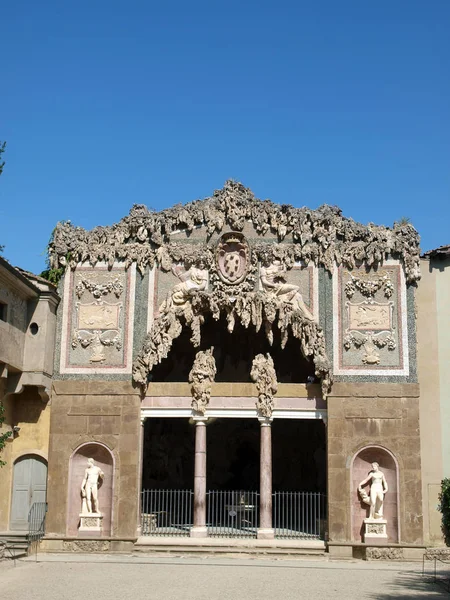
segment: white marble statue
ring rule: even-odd
[[[81,515],[100,514],[98,499],[98,490],[99,480],[104,478],[104,474],[100,468],[94,464],[94,459],[88,457],[88,467],[86,468],[84,478],[81,485],[82,505]]]
[[[268,266],[260,268],[260,278],[264,291],[282,301],[291,304],[295,310],[299,310],[307,320],[313,321],[315,320],[313,316],[306,306],[304,302],[298,286],[287,282],[286,277],[286,267],[282,264],[280,260],[276,260]]]
[[[207,289],[208,275],[208,271],[202,267],[204,267],[203,263],[200,263],[198,267],[193,266],[188,270],[183,270],[183,267],[179,266],[172,266],[172,271],[175,276],[177,276],[181,283],[175,285],[171,293],[170,299],[164,301],[159,312],[163,312],[165,308],[169,308],[171,306],[183,306],[188,301],[190,296],[195,292],[200,291],[204,291]]]
[[[383,511],[384,495],[388,492],[388,487],[385,476],[379,469],[379,464],[376,462],[372,462],[372,469],[369,474],[358,486],[358,491],[362,499],[365,503],[370,505],[369,519],[383,519]],[[370,481],[370,495],[367,494],[363,487],[369,483]]]

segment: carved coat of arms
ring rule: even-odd
[[[223,282],[233,285],[241,283],[245,278],[248,272],[250,257],[250,252],[248,244],[245,238],[241,233],[231,232],[225,234],[221,237],[216,250],[216,260],[218,273]]]

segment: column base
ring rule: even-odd
[[[195,538],[204,538],[208,537],[208,532],[207,527],[199,527],[195,526],[191,528],[190,533],[190,537]]]
[[[274,539],[274,529],[272,528],[259,528],[257,531],[257,539]]]

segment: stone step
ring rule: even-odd
[[[169,554],[174,554],[187,556],[213,555],[243,557],[266,557],[277,558],[314,557],[318,558],[327,556],[323,542],[296,542],[289,540],[273,540],[269,542],[260,540],[213,539],[209,538],[204,540],[188,538],[181,538],[177,540],[170,538],[157,538],[140,537],[134,545],[134,553],[139,554],[145,553],[163,556]]]
[[[6,546],[3,552],[5,558],[17,558],[26,556],[28,552],[28,542],[27,538],[28,532],[16,532],[4,531],[0,533],[0,543],[1,545],[5,544]]]
[[[324,550],[306,549],[260,548],[250,548],[230,546],[200,546],[196,547],[176,546],[153,546],[147,545],[145,546],[134,546],[134,553],[139,554],[149,554],[160,555],[173,554],[189,556],[210,555],[214,554],[219,555],[248,556],[261,557],[263,556],[292,558],[304,556],[325,557],[327,556]]]

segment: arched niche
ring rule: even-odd
[[[99,507],[100,511],[103,515],[102,532],[102,536],[110,536],[112,533],[112,514],[114,466],[114,458],[111,452],[105,445],[93,442],[84,444],[76,449],[70,458],[69,475],[68,504],[67,527],[67,534],[71,536],[78,535],[78,529],[80,520],[79,516],[81,509],[81,486],[87,466],[87,458],[93,458],[96,465],[102,469],[104,476],[98,490]]]
[[[387,522],[387,528],[388,542],[399,542],[399,513],[398,490],[398,464],[393,454],[382,446],[367,446],[358,451],[352,460],[351,477],[352,540],[357,541],[363,541],[364,519],[369,516],[369,506],[362,502],[357,490],[360,482],[365,479],[372,469],[371,464],[377,462],[387,481],[388,491],[384,496],[383,515]],[[369,485],[364,488],[369,492]]]

